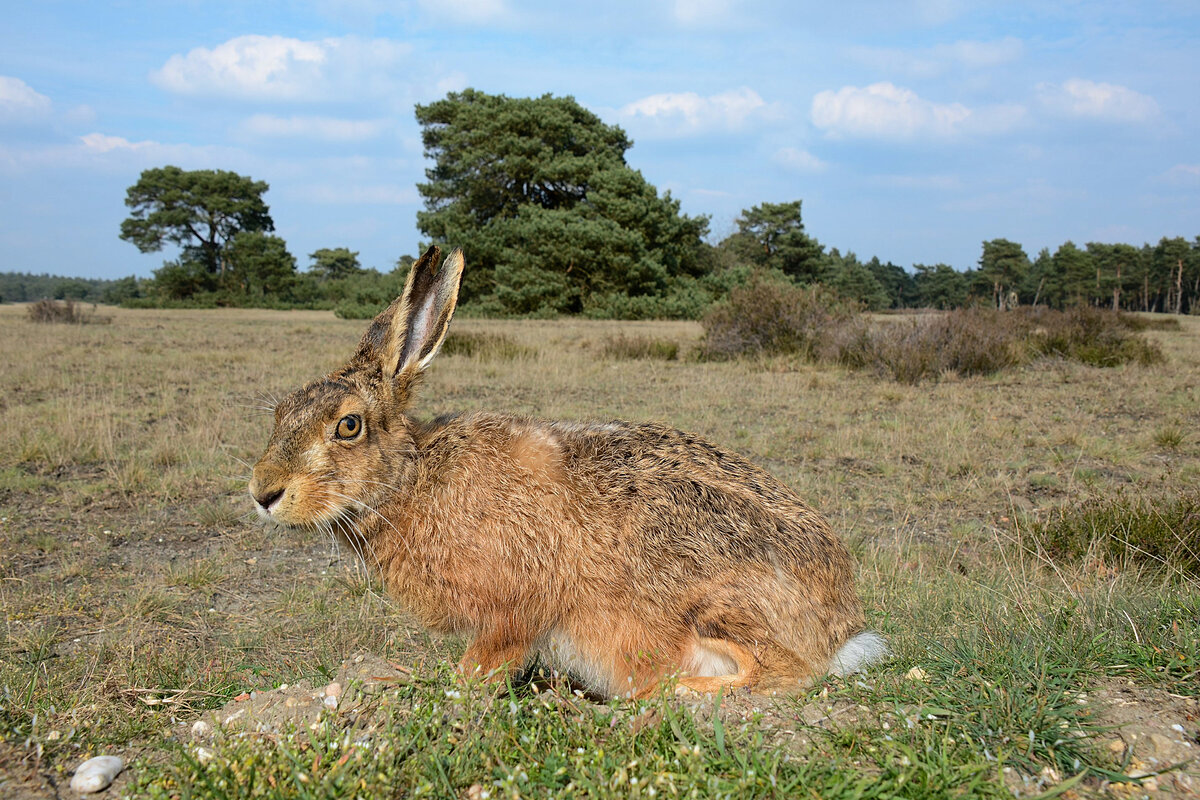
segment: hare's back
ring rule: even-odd
[[[769,473],[740,456],[717,447],[702,437],[662,425],[620,423],[562,428],[568,479],[590,489],[596,501],[623,519],[626,544],[656,562],[675,561],[710,572],[716,562],[769,564],[773,566],[850,568],[847,553],[824,519]]]

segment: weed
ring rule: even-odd
[[[166,569],[165,581],[168,586],[183,586],[193,589],[199,589],[221,583],[226,578],[226,572],[222,565],[212,560],[203,559],[194,561],[186,561],[169,564]]]
[[[1184,433],[1181,427],[1175,424],[1168,424],[1156,429],[1153,435],[1154,442],[1158,447],[1168,450],[1178,450],[1184,441]]]
[[[198,504],[195,508],[194,513],[196,521],[205,528],[224,527],[232,525],[240,519],[244,510],[236,507],[227,499],[221,499]]]

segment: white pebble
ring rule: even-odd
[[[125,764],[121,758],[113,756],[97,756],[86,761],[78,767],[70,784],[72,790],[82,793],[92,793],[101,791],[107,788],[123,768]]]
[[[197,761],[201,764],[206,764],[213,760],[215,753],[210,749],[203,747],[196,747],[195,754]]]
[[[1171,725],[1171,729],[1172,729],[1180,733],[1185,733],[1185,729],[1182,725],[1177,723]]]
[[[336,709],[338,704],[338,700],[337,696],[326,696],[323,701],[323,704],[327,707],[331,709]]]
[[[210,724],[204,720],[198,720],[191,726],[191,733],[194,738],[203,738],[208,736],[212,733],[212,728]]]

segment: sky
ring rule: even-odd
[[[349,247],[365,266],[388,270],[401,255],[419,252],[417,184],[428,167],[412,107],[467,87],[510,96],[569,95],[633,139],[625,160],[692,215],[708,215],[714,243],[733,231],[740,211],[761,203],[802,200],[806,231],[826,246],[903,265],[946,263],[963,270],[977,264],[983,240],[1004,237],[1021,243],[1030,255],[1065,242],[1157,242],[1160,237],[1200,235],[1200,4],[1189,0],[1086,2],[927,0],[795,1],[651,0],[587,3],[511,0],[312,0],[308,2],[77,2],[5,0],[0,45],[0,270],[94,277],[147,276],[178,250],[144,254],[118,237],[126,190],[145,168],[229,169],[270,184],[266,197],[277,229],[303,268],[318,247]]]

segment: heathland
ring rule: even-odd
[[[342,362],[365,325],[322,311],[104,309],[109,324],[37,325],[20,305],[0,307],[0,533],[4,554],[0,574],[0,795],[56,796],[81,760],[99,752],[121,755],[128,765],[112,792],[155,797],[515,796],[864,797],[1179,795],[1200,791],[1196,765],[1200,683],[1200,318],[1182,316],[1179,328],[1142,333],[1162,349],[1162,361],[1103,368],[1047,357],[986,375],[902,384],[872,372],[764,355],[715,361],[694,358],[702,328],[696,323],[461,319],[424,385],[418,414],[491,409],[569,420],[656,420],[694,431],[765,466],[831,520],[859,559],[860,590],[871,625],[887,636],[894,656],[860,677],[821,681],[802,697],[663,698],[615,704],[593,702],[552,683],[496,691],[460,685],[448,668],[464,645],[422,633],[350,554],[314,536],[265,527],[251,513],[245,481],[270,432],[272,400]],[[277,715],[235,734],[194,725],[276,697],[288,709],[344,677],[359,655],[379,673],[328,691],[319,717]]]

